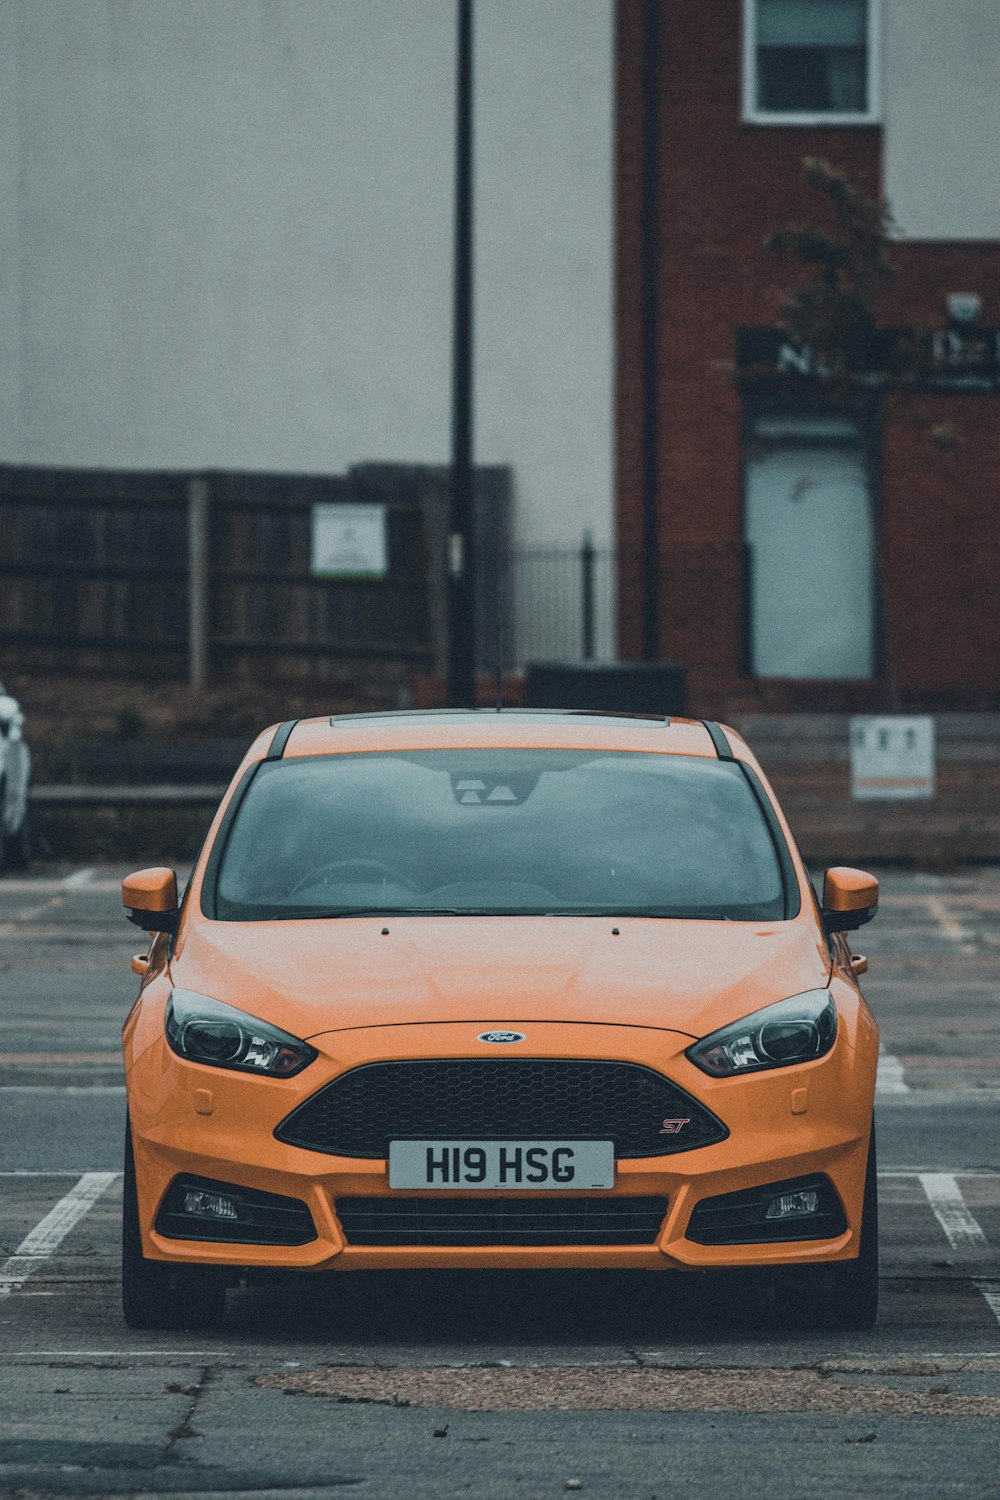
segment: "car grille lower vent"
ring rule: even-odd
[[[293,1112],[275,1131],[278,1140],[310,1150],[349,1157],[386,1159],[391,1140],[612,1140],[617,1158],[651,1157],[686,1151],[722,1140],[729,1134],[724,1124],[664,1076],[641,1065],[618,1061],[554,1059],[431,1059],[365,1064],[332,1081]]]
[[[433,1198],[403,1197],[350,1197],[337,1200],[335,1207],[349,1245],[362,1246],[617,1246],[655,1243],[667,1208],[667,1198],[620,1196],[596,1199],[570,1197],[518,1199],[451,1198],[437,1196]]]
[[[694,1207],[686,1233],[688,1239],[703,1245],[735,1245],[835,1238],[844,1233],[847,1224],[842,1205],[832,1184],[824,1175],[789,1180],[704,1199]],[[811,1212],[795,1212],[786,1217],[770,1215],[784,1195],[802,1198],[808,1196],[816,1199]]]

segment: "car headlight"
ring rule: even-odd
[[[826,1054],[833,1045],[837,1030],[837,1013],[829,990],[810,991],[773,1004],[714,1032],[686,1050],[686,1056],[706,1073],[719,1077],[786,1066],[812,1060]]]
[[[281,1077],[289,1077],[304,1069],[318,1054],[308,1044],[270,1024],[242,1012],[231,1006],[193,992],[174,988],[167,1006],[165,1028],[169,1044],[177,1054],[189,1060],[217,1067]]]

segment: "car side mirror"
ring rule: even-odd
[[[0,735],[7,737],[24,722],[18,701],[0,691]]]
[[[847,867],[835,867],[825,871],[822,907],[823,922],[828,933],[856,930],[874,918],[877,912],[879,893],[879,881],[867,872]]]
[[[148,932],[176,933],[179,916],[176,875],[172,868],[152,867],[127,876],[122,883],[122,903],[131,922]]]

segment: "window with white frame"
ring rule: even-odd
[[[781,123],[833,121],[857,122],[875,119],[875,0],[745,0],[744,116],[748,119]]]

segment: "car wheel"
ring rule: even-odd
[[[225,1310],[225,1283],[212,1269],[173,1265],[147,1260],[142,1254],[134,1160],[130,1127],[126,1124],[122,1227],[122,1309],[126,1326],[137,1329],[205,1328],[221,1323]]]
[[[856,1259],[819,1266],[796,1268],[788,1273],[797,1322],[810,1327],[833,1331],[865,1331],[874,1327],[877,1317],[879,1294],[877,1163],[874,1121],[871,1130],[863,1203],[859,1254]]]
[[[849,1331],[869,1330],[876,1324],[879,1294],[878,1203],[876,1142],[874,1120],[871,1129],[863,1204],[859,1256],[855,1260],[841,1263],[831,1267],[835,1274],[834,1284],[829,1297],[827,1327]]]

